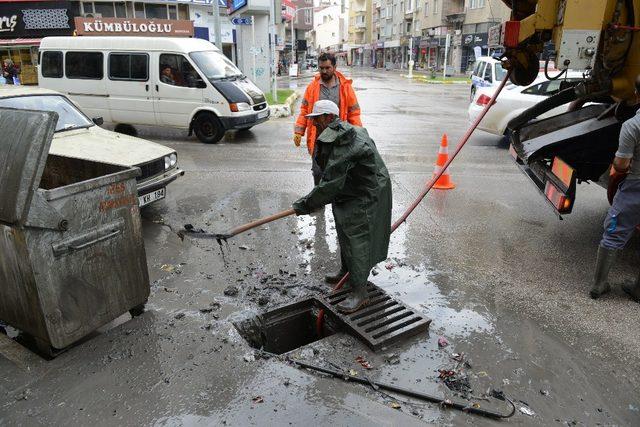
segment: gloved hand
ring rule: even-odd
[[[612,166],[610,173],[609,182],[607,191],[607,195],[609,203],[612,204],[614,198],[619,186],[623,180],[627,177],[627,173],[623,173],[617,172]]]
[[[300,147],[302,139],[302,135],[298,134],[294,134],[293,140],[296,147]]]

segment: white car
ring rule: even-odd
[[[50,154],[128,167],[140,167],[142,174],[137,179],[139,203],[141,207],[150,203],[164,198],[166,194],[166,185],[185,173],[177,167],[177,153],[171,148],[142,139],[112,132],[98,127],[102,122],[102,118],[89,119],[66,97],[54,91],[30,87],[8,85],[0,87],[0,108],[24,109],[56,112],[59,116],[50,149]]]
[[[479,125],[478,129],[500,136],[505,135],[508,122],[517,116],[525,110],[559,91],[563,81],[574,84],[584,79],[581,72],[571,71],[558,80],[547,80],[542,72],[535,81],[527,86],[518,86],[508,83],[498,97],[496,101]],[[469,120],[473,122],[489,102],[495,91],[496,87],[478,88],[468,108]],[[551,110],[541,115],[540,118],[550,117],[567,111],[569,105],[567,104]]]

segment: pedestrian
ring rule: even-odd
[[[327,204],[332,203],[333,212],[340,250],[342,265],[340,273],[334,277],[334,284],[348,271],[350,275],[347,287],[351,289],[351,294],[336,308],[343,313],[352,313],[367,305],[369,300],[366,288],[368,276],[374,266],[387,258],[391,224],[392,191],[390,178],[386,167],[366,129],[353,125],[341,119],[338,106],[331,100],[318,100],[313,107],[313,111],[305,116],[317,130],[316,158],[322,172],[321,179],[309,194],[294,203],[293,207],[297,215],[306,215]]]
[[[12,60],[8,58],[3,60],[2,73],[3,76],[6,80],[6,84],[19,84],[19,70],[14,64]]]
[[[607,279],[609,272],[618,254],[627,244],[640,222],[640,109],[635,116],[623,123],[620,133],[618,150],[613,161],[613,173],[610,179],[610,184],[618,187],[604,223],[604,233],[598,249],[594,282],[590,295],[594,300],[611,289]],[[635,283],[622,285],[622,289],[635,300],[640,302],[640,273]],[[640,103],[640,75],[635,81],[636,101]]]
[[[296,147],[300,147],[302,138],[306,134],[306,141],[308,152],[312,159],[312,173],[314,180],[314,185],[318,184],[321,174],[316,162],[314,152],[316,135],[316,130],[311,121],[306,117],[313,109],[315,103],[320,100],[330,100],[339,106],[339,115],[340,119],[356,126],[362,126],[360,116],[361,112],[355,92],[352,86],[352,81],[336,70],[336,57],[330,53],[322,53],[318,59],[319,73],[307,87],[302,102],[299,115],[295,123],[293,140]]]

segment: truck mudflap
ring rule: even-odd
[[[511,143],[510,151],[520,168],[532,181],[559,215],[571,213],[575,199],[576,182],[591,181],[601,183],[600,177],[607,172],[615,154],[618,144],[618,138],[621,124],[615,117],[609,105],[596,104],[545,119],[531,122],[510,131]]]

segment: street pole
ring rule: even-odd
[[[257,53],[255,37],[255,18],[253,14],[251,17],[252,40],[252,66],[253,82],[256,82],[256,55]]]
[[[443,69],[443,80],[446,80],[446,71],[447,63],[448,53],[451,37],[449,33],[447,33],[445,41],[445,51]]]
[[[220,15],[219,0],[214,0],[213,3],[214,27],[215,45],[220,49],[221,53],[223,49],[221,38],[221,28]]]
[[[414,65],[413,56],[413,38],[411,34],[410,33],[409,46],[409,59],[408,63],[409,69],[408,77],[413,79],[413,69]]]
[[[294,47],[295,42],[295,38],[294,21],[296,16],[297,10],[295,8],[292,16],[291,19],[291,55],[292,59],[291,64],[296,64],[295,46]]]
[[[271,70],[271,88],[272,98],[277,104],[277,66],[276,53],[275,14],[275,10],[274,1],[272,0],[270,3],[270,32],[271,46],[270,57],[272,65]]]

